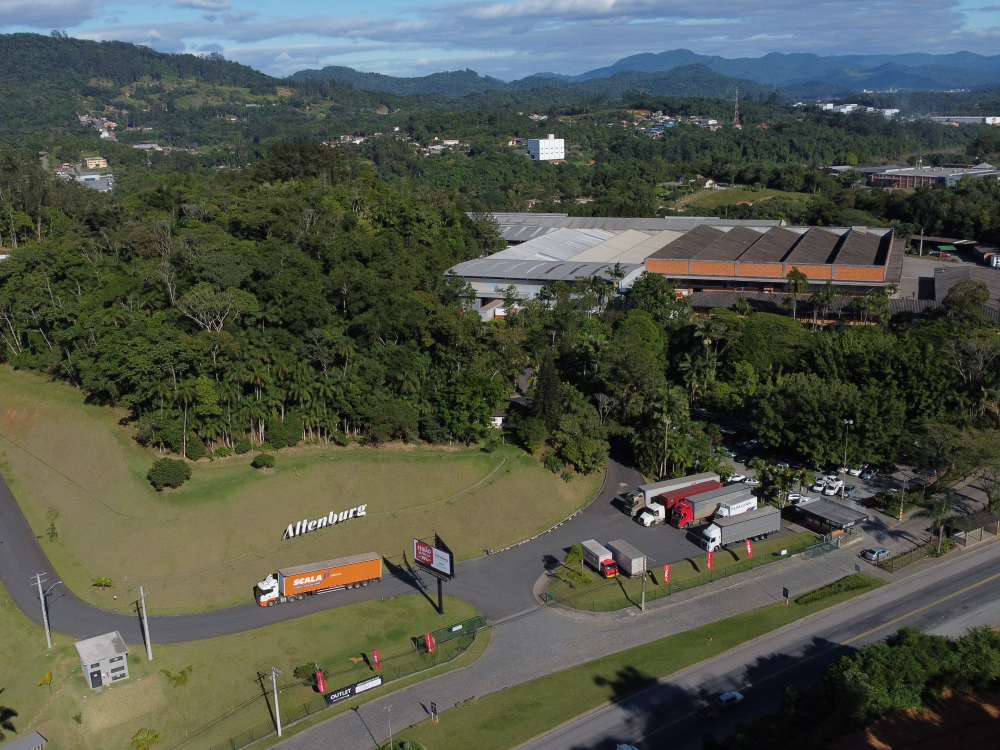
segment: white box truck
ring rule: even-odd
[[[751,496],[740,500],[721,504],[715,514],[715,518],[727,517],[755,510],[758,508],[758,501],[756,496]]]
[[[733,516],[716,519],[703,530],[699,541],[703,549],[713,552],[732,544],[750,539],[759,540],[780,530],[781,515],[778,508],[771,506]]]
[[[585,562],[605,578],[611,578],[618,575],[618,568],[610,551],[595,540],[588,540],[581,543]]]
[[[641,576],[647,568],[646,563],[646,556],[634,547],[623,540],[614,540],[607,544],[619,571],[624,573],[629,577]]]

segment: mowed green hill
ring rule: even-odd
[[[412,538],[439,533],[462,559],[517,542],[557,523],[591,499],[601,484],[602,476],[577,477],[568,483],[541,468],[538,461],[511,447],[488,454],[476,449],[404,446],[375,449],[316,445],[277,452],[277,468],[264,474],[250,467],[252,455],[194,463],[192,479],[179,489],[156,493],[144,477],[157,454],[137,447],[117,410],[85,405],[79,390],[0,367],[0,468],[53,564],[73,591],[92,604],[111,608],[114,589],[102,592],[90,585],[95,576],[108,575],[128,589],[141,582],[149,584],[153,611],[160,613],[194,612],[252,600],[253,584],[279,568],[370,551],[394,558],[412,548]],[[283,542],[286,525],[363,505],[367,516]],[[50,541],[46,531],[53,525],[59,537]]]

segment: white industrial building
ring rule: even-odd
[[[565,160],[565,154],[564,139],[556,139],[554,134],[549,134],[547,139],[528,139],[528,155],[535,161],[548,161]]]
[[[108,633],[74,643],[79,655],[83,672],[92,688],[96,689],[129,677],[127,657],[128,649],[118,631]]]

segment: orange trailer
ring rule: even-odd
[[[376,552],[357,555],[279,570],[276,576],[272,574],[258,584],[255,591],[255,598],[260,606],[269,606],[287,601],[301,600],[305,596],[339,589],[366,586],[372,582],[381,580],[381,558]]]

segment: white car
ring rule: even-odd
[[[832,484],[841,481],[838,476],[834,475],[823,475],[823,482],[827,484]]]
[[[823,495],[828,496],[835,496],[839,492],[840,488],[834,484],[828,484],[823,490]]]
[[[787,495],[787,501],[792,503],[796,503],[801,497],[800,493],[792,492]]]
[[[816,498],[805,496],[800,496],[797,500],[793,501],[793,504],[798,505],[802,505],[808,503],[813,502]]]
[[[751,487],[755,487],[759,485],[760,481],[755,477],[749,477],[744,480],[744,484]]]
[[[823,481],[817,481],[812,485],[810,489],[815,492],[822,492],[826,487],[826,483]]]
[[[747,477],[742,474],[737,473],[730,476],[727,481],[730,483],[737,483],[744,482]]]
[[[848,473],[852,476],[856,477],[860,477],[865,467],[861,466],[863,467],[851,468]]]
[[[850,471],[849,467],[841,466],[843,467],[838,468],[838,474],[846,474]]]

